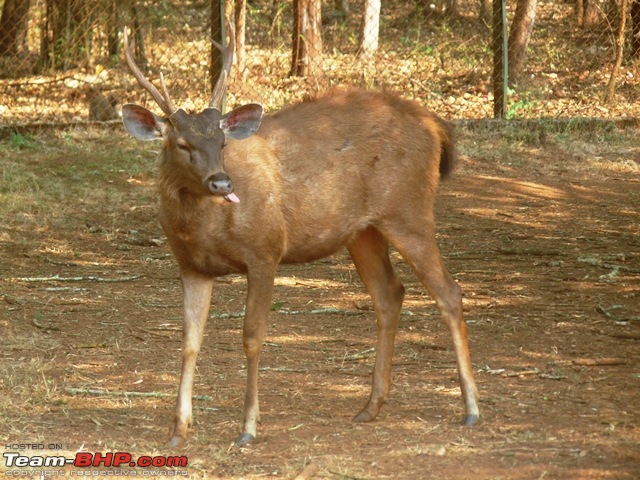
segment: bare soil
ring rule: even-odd
[[[430,298],[397,253],[392,258],[408,290],[395,351],[392,396],[377,420],[367,425],[350,422],[368,398],[376,328],[367,296],[345,252],[314,264],[281,267],[261,367],[261,425],[257,443],[241,450],[230,446],[239,430],[245,376],[241,337],[245,284],[241,275],[222,278],[216,289],[196,379],[195,420],[188,446],[177,452],[165,447],[179,377],[181,328],[181,295],[176,267],[157,222],[150,150],[121,138],[125,133],[72,133],[66,142],[91,139],[91,150],[78,155],[112,158],[84,172],[59,145],[60,138],[40,138],[36,149],[20,151],[20,162],[46,194],[47,172],[70,172],[53,177],[65,190],[45,197],[25,214],[18,206],[3,208],[0,229],[0,450],[15,444],[44,444],[47,455],[122,451],[138,455],[187,455],[189,475],[194,478],[294,478],[313,461],[313,478],[348,479],[421,478],[454,479],[640,479],[640,150],[635,142],[638,130],[585,132],[570,135],[503,129],[460,132],[461,163],[451,179],[442,184],[438,205],[439,242],[448,267],[462,287],[473,362],[481,397],[482,421],[472,429],[460,426],[462,407],[450,336]],[[74,174],[91,190],[75,191]],[[135,172],[117,164],[149,165]],[[4,165],[13,160],[5,144]],[[0,474],[11,470],[0,460]],[[117,395],[96,394],[95,390],[121,393]],[[48,444],[60,444],[62,450],[49,449]],[[26,448],[24,455],[43,454]]]

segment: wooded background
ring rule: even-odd
[[[217,50],[211,48],[210,37],[221,39],[226,22],[235,26],[236,56],[229,88],[228,105],[259,101],[269,110],[336,85],[351,85],[392,90],[420,101],[442,115],[451,118],[530,117],[640,117],[640,0],[516,0],[507,2],[486,0],[197,0],[147,1],[122,0],[0,0],[0,122],[7,125],[29,122],[61,122],[115,119],[118,102],[150,102],[134,81],[122,59],[122,31],[127,26],[132,32],[135,56],[153,82],[162,71],[177,105],[190,109],[201,108],[207,100],[212,78],[217,75]],[[502,79],[508,87],[502,112],[493,106]]]

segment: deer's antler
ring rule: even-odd
[[[170,116],[177,111],[177,109],[171,100],[162,74],[160,74],[160,79],[162,91],[162,95],[155,86],[148,80],[146,78],[135,62],[129,47],[127,30],[125,28],[123,37],[125,56],[127,63],[132,73],[142,87],[144,87],[151,95],[158,105],[167,116]]]

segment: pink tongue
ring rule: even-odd
[[[235,203],[239,203],[240,201],[239,197],[234,193],[233,192],[225,196],[225,199],[230,202]]]

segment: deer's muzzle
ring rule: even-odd
[[[211,194],[221,196],[223,196],[227,201],[235,203],[239,202],[239,198],[233,192],[233,183],[226,173],[218,172],[208,177],[205,181],[205,186]]]

